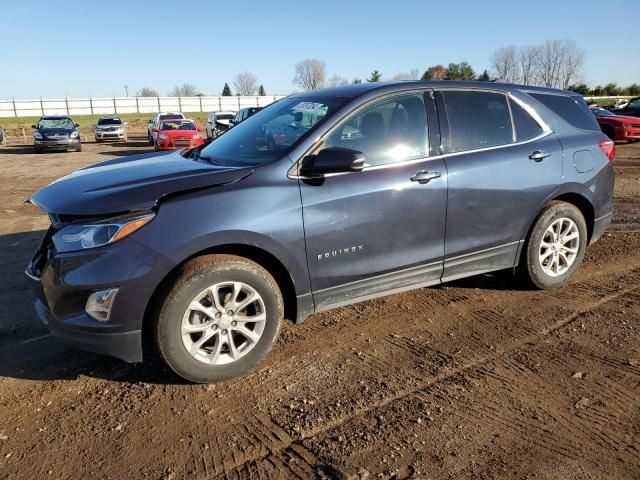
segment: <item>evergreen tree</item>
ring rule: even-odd
[[[485,69],[482,74],[477,77],[478,82],[479,81],[483,81],[487,82],[491,81],[490,75],[489,74],[487,70]]]
[[[356,77],[356,78],[353,79],[352,83],[355,84],[361,84],[362,82],[362,80],[361,79]]]
[[[223,88],[222,92],[222,96],[232,96],[232,93],[228,83],[225,82],[224,88]]]
[[[266,96],[266,92],[263,86],[264,85],[260,85],[258,91],[258,95],[261,96]]]
[[[374,70],[371,74],[370,78],[367,79],[368,82],[379,82],[382,76],[380,72],[378,70]]]
[[[460,63],[450,63],[447,68],[447,75],[446,80],[476,80],[476,75],[474,71],[470,65],[466,62],[462,62]]]

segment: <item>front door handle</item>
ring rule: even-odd
[[[537,162],[539,162],[548,157],[552,154],[540,150],[536,150],[528,157],[531,159]]]
[[[437,178],[441,176],[440,172],[419,171],[409,180],[417,182],[421,184],[426,184],[431,180]]]

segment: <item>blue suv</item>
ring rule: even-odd
[[[26,271],[37,293],[36,310],[53,335],[83,348],[139,363],[144,352],[159,354],[173,371],[192,382],[208,382],[239,375],[256,366],[270,350],[284,318],[300,322],[310,314],[385,295],[502,269],[515,270],[537,288],[561,288],[580,266],[587,245],[597,240],[611,222],[614,144],[603,135],[581,97],[566,91],[506,84],[471,82],[395,82],[362,84],[296,94],[280,100],[222,134],[207,146],[165,154],[144,154],[95,164],[62,178],[34,194],[31,201],[49,214],[51,225]]]

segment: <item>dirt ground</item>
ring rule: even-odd
[[[150,149],[140,137],[127,144],[86,144],[83,153],[37,155],[18,143],[0,149],[0,479],[72,478],[231,479],[318,478],[466,478],[605,479],[640,478],[640,164],[640,144],[618,146],[614,226],[596,245],[589,247],[582,269],[568,286],[558,291],[525,291],[505,275],[487,275],[371,301],[312,316],[300,326],[287,323],[273,352],[257,370],[242,378],[208,386],[184,384],[158,364],[130,365],[63,346],[47,335],[32,310],[33,299],[22,273],[48,221],[35,207],[23,203],[31,193],[61,175],[92,162]]]

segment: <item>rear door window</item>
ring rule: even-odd
[[[540,135],[543,131],[542,127],[516,102],[510,99],[509,99],[516,136],[516,141],[525,141]]]
[[[514,135],[507,99],[504,94],[491,92],[444,90],[442,95],[448,120],[450,139],[449,153],[478,149],[513,143]]]
[[[589,111],[582,98],[576,98],[566,95],[561,95],[537,93],[528,92],[528,95],[539,101],[555,113],[559,115],[573,126],[583,130],[600,131],[600,127],[594,117]]]

